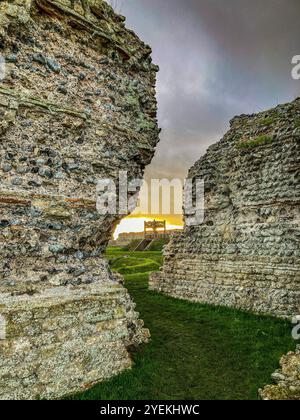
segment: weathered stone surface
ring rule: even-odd
[[[0,2],[0,54],[6,58],[6,75],[0,84],[0,285],[0,313],[6,316],[8,334],[7,339],[0,342],[0,398],[53,398],[85,388],[130,366],[131,361],[126,348],[149,338],[119,277],[111,273],[102,255],[118,217],[100,215],[96,210],[96,185],[98,179],[109,177],[117,180],[119,171],[128,171],[128,178],[141,178],[146,165],[151,161],[158,138],[156,114],[155,83],[157,68],[151,61],[151,49],[139,40],[133,32],[126,29],[123,16],[119,16],[102,0],[71,1],[67,0],[16,0]]]
[[[263,400],[300,400],[300,349],[299,347],[295,353],[291,352],[284,356],[282,358],[280,362],[281,366],[281,369],[275,372],[272,377],[275,384],[266,386],[264,389],[260,390],[260,395]]]
[[[231,128],[221,141],[209,148],[207,154],[198,161],[190,171],[189,178],[201,178],[205,180],[205,219],[202,225],[185,228],[183,233],[175,236],[166,249],[164,266],[161,272],[153,274],[150,283],[151,288],[175,297],[205,303],[235,307],[260,313],[266,313],[283,317],[290,317],[299,313],[300,293],[300,133],[300,98],[292,103],[255,115],[237,117],[231,121]]]
[[[10,399],[57,398],[76,391],[83,390],[98,382],[131,366],[131,360],[125,346],[142,341],[148,336],[142,330],[142,322],[137,320],[133,305],[123,287],[117,284],[102,286],[95,284],[79,288],[59,288],[47,289],[39,294],[29,297],[25,295],[16,297],[2,294],[0,298],[1,315],[6,318],[6,339],[0,342],[1,399]],[[132,327],[128,326],[129,319],[137,324]]]

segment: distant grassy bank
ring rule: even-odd
[[[258,389],[270,382],[270,376],[278,366],[278,361],[282,354],[295,349],[295,343],[291,337],[291,325],[287,322],[269,317],[257,316],[231,309],[215,307],[181,301],[148,291],[148,279],[149,271],[157,270],[162,263],[162,256],[160,252],[125,252],[119,249],[108,249],[107,254],[113,269],[125,274],[126,285],[135,302],[146,327],[150,329],[152,337],[151,343],[141,346],[132,356],[135,363],[134,368],[73,398],[87,400],[131,400],[147,399],[154,400],[184,399],[189,400],[258,400]]]

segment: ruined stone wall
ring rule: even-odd
[[[183,233],[175,236],[166,249],[164,266],[161,272],[153,274],[150,283],[150,288],[175,297],[204,303],[234,307],[256,312],[286,317],[299,314],[300,292],[300,100],[256,115],[243,115],[232,120],[229,131],[220,142],[210,147],[206,155],[199,160],[190,171],[189,177],[205,179],[205,216],[204,223],[198,226],[186,227]]]
[[[96,181],[107,177],[117,180],[119,171],[128,171],[128,179],[142,177],[145,166],[150,163],[158,138],[156,114],[155,83],[157,68],[151,61],[151,49],[139,40],[133,32],[125,28],[123,16],[118,16],[103,0],[15,0],[0,2],[0,54],[6,59],[6,74],[0,85],[0,314],[6,321],[6,338],[0,341],[0,398],[54,398],[83,389],[130,366],[131,361],[126,347],[147,340],[148,334],[134,309],[133,304],[119,277],[111,273],[102,255],[119,216],[101,215],[96,211]]]

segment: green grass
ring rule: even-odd
[[[237,145],[238,148],[243,149],[249,149],[264,145],[269,144],[270,144],[273,142],[273,138],[269,136],[265,135],[261,135],[263,136],[260,136],[255,139],[244,141],[239,142]]]
[[[152,339],[150,343],[142,346],[132,354],[135,365],[132,369],[73,398],[85,400],[135,400],[146,399],[155,400],[159,399],[166,400],[253,400],[258,399],[258,389],[271,381],[270,374],[277,369],[280,357],[288,351],[295,349],[295,343],[291,337],[291,327],[290,323],[270,317],[258,316],[236,310],[192,303],[173,299],[148,290],[148,273],[126,274],[126,284],[147,327],[151,330]],[[162,264],[162,255],[158,252],[135,252],[127,253],[109,249],[107,255],[114,269],[123,270],[126,265],[129,272],[131,266],[135,272],[138,265],[141,269],[144,261],[147,268],[150,260],[158,264]]]

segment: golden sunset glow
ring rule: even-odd
[[[123,219],[117,227],[114,233],[114,239],[116,240],[120,233],[143,232],[144,230],[144,221],[151,221],[155,218],[151,217],[136,217],[130,216]],[[163,217],[156,217],[155,219],[160,221],[167,220],[167,230],[182,229],[183,225],[180,218],[174,218],[174,223],[173,220],[164,219]]]

